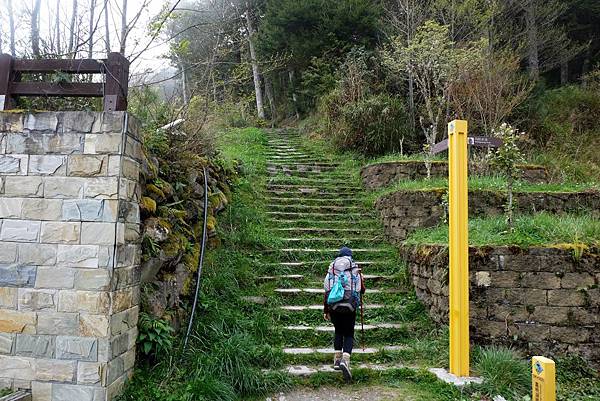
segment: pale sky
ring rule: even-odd
[[[147,27],[153,16],[157,15],[166,4],[171,4],[173,0],[128,0],[127,20],[131,21],[146,1],[147,7],[142,13],[140,18],[128,36],[127,49],[126,55],[130,58],[137,55],[147,44],[151,39],[148,33]],[[51,24],[54,25],[57,9],[60,13],[62,42],[66,44],[66,35],[69,31],[73,0],[42,0],[42,8],[40,18],[40,38],[47,41],[50,36]],[[33,0],[13,0],[13,6],[15,18],[17,57],[23,49],[30,49],[30,20],[29,13],[33,6]],[[131,67],[132,72],[139,72],[148,69],[156,70],[169,67],[169,61],[161,58],[169,49],[168,44],[164,43],[164,37],[159,36]],[[119,45],[122,0],[109,0],[111,12],[109,20],[111,47],[113,51],[118,51]],[[105,34],[103,10],[103,0],[96,0],[97,5],[94,19],[98,21],[98,26],[94,39],[94,57],[100,58],[105,56],[105,49],[104,38]],[[3,40],[2,51],[9,52],[8,38],[9,28],[6,4],[7,0],[0,0],[0,34]],[[82,20],[80,26],[83,32],[82,36],[87,35],[89,24],[89,13],[91,0],[78,0],[78,14]],[[84,45],[80,57],[87,57],[87,45]]]

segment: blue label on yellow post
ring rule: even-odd
[[[532,359],[532,401],[556,401],[555,369],[555,363],[550,359],[540,356],[534,356]]]

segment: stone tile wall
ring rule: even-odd
[[[376,201],[375,206],[382,218],[386,234],[393,241],[399,243],[406,239],[410,233],[419,228],[433,227],[441,223],[446,213],[443,201],[445,190],[406,190],[391,193],[383,196]],[[548,193],[540,192],[515,192],[514,197],[516,211],[523,213],[536,213],[544,211],[555,214],[584,212],[589,213],[594,217],[600,218],[600,192],[593,190],[581,192]],[[483,191],[475,190],[469,192],[469,217],[490,216],[498,216],[504,214],[504,206],[507,202],[505,193],[496,191]]]
[[[373,190],[386,187],[403,180],[415,180],[424,179],[428,176],[424,161],[404,160],[406,161],[385,162],[368,165],[362,168],[361,172],[361,176],[363,184],[367,189]],[[548,176],[546,169],[539,166],[521,165],[523,180],[534,183],[547,182]],[[432,161],[431,172],[431,177],[437,177],[448,178],[448,164],[444,161]],[[470,172],[476,174],[478,172]]]
[[[135,121],[124,112],[99,113],[89,112],[46,112],[33,114],[17,113],[0,113],[0,387],[32,389],[34,401],[96,401],[113,399],[132,372],[135,358],[139,296],[140,222],[138,203],[140,196],[139,174],[142,151]]]
[[[477,341],[485,343],[502,343],[523,348],[534,354],[552,355],[556,354],[577,353],[595,365],[600,367],[600,249],[564,245],[560,247],[522,249],[515,247],[471,247],[469,251],[470,287],[470,320],[472,337]],[[448,248],[443,246],[423,245],[419,246],[402,246],[402,253],[408,261],[417,296],[425,304],[434,320],[441,323],[448,323]]]

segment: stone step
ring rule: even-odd
[[[288,280],[301,280],[306,278],[311,279],[315,277],[313,277],[301,274],[288,274],[284,275],[262,276],[258,277],[258,280],[265,281]],[[390,280],[394,277],[386,275],[368,274],[363,274],[364,280],[369,281],[373,281]]]
[[[282,168],[297,169],[295,170],[306,168],[310,169],[316,167],[331,168],[335,168],[339,167],[340,163],[330,162],[316,162],[314,163],[293,163],[287,164],[271,163],[267,163],[267,168],[271,167],[276,168]]]
[[[322,354],[329,354],[333,355],[335,352],[333,348],[283,348],[283,353],[290,355]],[[353,350],[353,354],[375,354],[382,351],[395,352],[403,350],[407,348],[405,345],[389,345],[391,346],[373,347],[367,347],[365,348],[357,347]]]
[[[320,326],[290,325],[291,326],[284,326],[283,329],[289,331],[303,331],[301,332],[309,331],[333,333],[335,330],[334,325]],[[364,331],[371,331],[381,329],[399,329],[407,327],[405,324],[393,323],[376,323],[374,324],[364,324]],[[355,326],[355,331],[361,331],[363,328],[360,323]]]
[[[327,211],[342,212],[358,212],[365,209],[358,206],[353,206],[323,205],[305,205],[299,204],[293,205],[283,204],[285,205],[270,204],[265,205],[269,210],[276,211],[318,211],[323,212]]]
[[[294,205],[300,204],[307,205],[318,205],[323,204],[335,206],[340,206],[356,204],[358,199],[353,197],[343,197],[321,198],[323,197],[315,198],[306,198],[278,196],[269,196],[267,198],[270,204],[285,205],[289,204]]]
[[[331,260],[317,260],[313,261],[307,261],[285,262],[277,262],[265,264],[266,266],[279,267],[294,267],[300,269],[304,267],[309,267],[317,265],[324,265],[328,266],[331,262]],[[359,266],[363,268],[368,267],[372,267],[377,265],[381,265],[393,263],[394,264],[398,262],[394,260],[373,260],[371,261],[362,261],[358,262]]]
[[[267,211],[266,214],[272,217],[274,222],[280,222],[283,220],[289,220],[290,218],[294,218],[297,220],[321,220],[324,218],[339,218],[339,220],[333,220],[334,223],[339,223],[348,222],[354,220],[360,220],[364,215],[357,213],[347,213],[331,212],[327,213],[317,212],[299,212],[277,211]],[[278,220],[278,218],[283,218],[282,220]]]
[[[303,365],[292,365],[283,369],[283,371],[290,375],[300,377],[308,377],[318,373],[328,373],[338,375],[341,373],[333,369],[332,365],[321,365],[317,366]],[[377,371],[382,371],[405,368],[406,366],[399,364],[378,364],[361,363],[357,364],[351,364],[351,369],[363,369]]]
[[[320,178],[305,177],[271,176],[268,183],[271,184],[293,184],[302,186],[311,185],[321,188],[326,187],[335,190],[345,190],[349,188],[355,188],[360,189],[359,184],[357,183],[349,183],[344,176],[340,175],[338,179]]]
[[[319,185],[310,185],[305,183],[301,184],[280,184],[270,182],[272,183],[267,183],[267,188],[272,191],[274,190],[281,191],[288,191],[292,193],[297,192],[302,193],[303,195],[315,193],[324,194],[333,194],[340,195],[346,193],[355,194],[358,192],[362,191],[362,188],[357,186],[353,187],[346,187],[342,188],[338,187],[328,187],[321,184]]]
[[[321,303],[316,305],[288,305],[280,306],[280,309],[291,312],[315,311],[322,311],[324,306]],[[369,310],[376,309],[381,309],[386,306],[382,304],[365,304],[365,308]]]
[[[291,233],[312,234],[335,233],[358,233],[365,234],[369,233],[374,234],[380,233],[378,229],[370,228],[359,228],[361,227],[354,228],[324,227],[317,228],[311,227],[285,227],[281,228],[273,228],[273,230],[282,233]],[[337,221],[331,221],[334,225]]]
[[[295,295],[303,293],[312,294],[324,294],[324,288],[275,288],[274,292],[285,295]],[[367,288],[366,294],[396,294],[401,292],[399,290],[391,289],[373,289]]]
[[[326,228],[335,227],[360,230],[370,228],[379,223],[375,220],[361,217],[359,219],[351,220],[344,219],[332,220],[321,218],[317,220],[312,218],[288,218],[284,217],[279,217],[275,219],[271,219],[271,225],[277,227],[294,229],[301,228],[309,228],[317,230],[321,228]]]

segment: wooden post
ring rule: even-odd
[[[14,77],[14,73],[13,69],[14,59],[11,55],[7,54],[0,54],[0,110],[9,110],[15,108],[16,104],[13,97],[11,95],[11,84]]]
[[[120,53],[113,52],[109,54],[105,64],[106,72],[104,102],[104,111],[127,111],[128,82],[129,68],[129,61]]]

